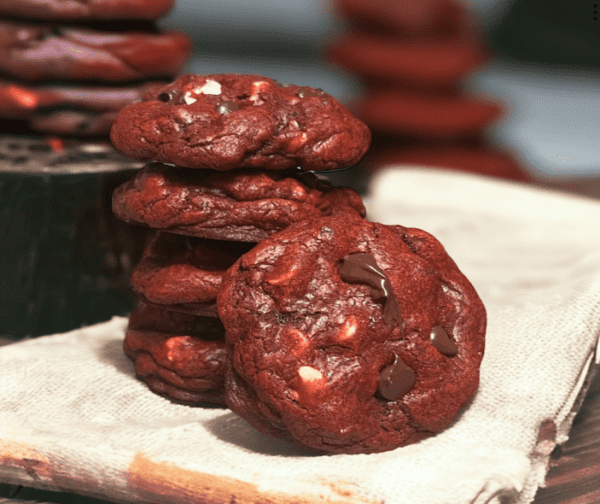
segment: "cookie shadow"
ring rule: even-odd
[[[123,348],[123,340],[112,340],[101,346],[98,352],[98,360],[103,363],[109,365],[122,374],[133,377],[135,376],[133,363],[125,354]]]
[[[242,418],[230,410],[229,412],[206,422],[205,426],[207,430],[220,440],[237,446],[253,453],[257,453],[265,455],[283,457],[299,457],[297,456],[309,457],[322,456],[323,454],[317,453],[303,446],[289,443],[284,441],[265,436],[255,429]]]

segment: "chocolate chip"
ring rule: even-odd
[[[176,104],[183,104],[183,96],[181,92],[177,91],[166,91],[160,93],[157,98],[158,100],[171,105]]]
[[[458,354],[458,349],[453,341],[449,337],[446,331],[440,326],[433,326],[430,335],[430,341],[433,346],[442,354],[450,357]]]
[[[409,392],[413,386],[415,381],[415,372],[408,366],[404,363],[400,357],[396,355],[394,363],[383,368],[379,374],[378,389],[379,394],[384,398],[390,401],[394,401],[399,399]]]
[[[319,89],[315,89],[308,87],[300,87],[296,93],[298,97],[303,98],[319,96],[323,96],[325,94],[323,90]]]
[[[216,110],[221,114],[228,114],[231,112],[239,110],[240,108],[238,104],[232,101],[226,101],[221,103],[220,103],[215,106]]]
[[[388,329],[395,322],[402,329],[403,323],[398,302],[391,285],[389,278],[381,268],[377,264],[375,259],[372,255],[363,253],[351,254],[342,259],[338,269],[340,276],[344,282],[366,284],[370,289],[370,293],[374,301],[382,301],[384,305],[383,317]]]

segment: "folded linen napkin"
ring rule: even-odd
[[[595,357],[600,331],[600,203],[525,186],[444,171],[390,168],[376,175],[367,201],[371,220],[422,228],[437,236],[479,292],[488,310],[489,322],[480,386],[475,396],[452,425],[443,432],[417,444],[384,453],[364,455],[309,455],[264,437],[227,409],[178,406],[151,393],[134,375],[131,364],[120,349],[127,321],[122,317],[71,332],[24,341],[0,348],[0,481],[85,494],[121,502],[218,503],[374,503],[397,504],[529,503],[545,476],[549,455],[556,443],[564,442]]]

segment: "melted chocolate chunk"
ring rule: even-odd
[[[173,90],[169,91],[161,92],[158,96],[158,100],[171,105],[182,104],[184,103],[182,93],[178,91]]]
[[[381,396],[387,400],[392,401],[398,400],[411,390],[415,381],[415,372],[408,366],[404,363],[400,357],[396,355],[395,361],[382,369],[379,375],[378,387],[378,391]]]
[[[403,326],[403,320],[401,316],[400,309],[396,296],[394,294],[389,278],[381,268],[377,264],[374,257],[369,254],[358,253],[346,256],[342,261],[339,267],[339,274],[344,282],[366,284],[370,289],[370,293],[374,300],[384,304],[383,317],[388,329],[395,322],[402,330]]]
[[[298,97],[303,98],[319,96],[323,96],[325,94],[323,90],[319,89],[313,89],[309,87],[302,87],[298,89],[297,93],[296,93]]]
[[[458,349],[453,341],[449,337],[446,331],[440,326],[433,326],[430,335],[430,341],[433,346],[442,354],[451,357],[457,355]]]
[[[221,114],[228,114],[231,112],[236,111],[240,109],[239,105],[236,103],[232,101],[226,101],[216,105],[216,110]]]

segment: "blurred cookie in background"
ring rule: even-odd
[[[67,2],[63,0],[7,0],[0,3],[0,15],[19,17],[27,19],[45,19],[78,20],[101,19],[105,20],[120,19],[137,19],[154,20],[164,16],[174,7],[176,0],[76,0]]]
[[[331,42],[323,54],[329,61],[361,78],[365,89],[350,106],[351,110],[373,130],[373,145],[364,162],[367,172],[375,171],[387,164],[407,164],[459,170],[523,182],[532,180],[525,166],[508,152],[504,152],[489,140],[491,129],[506,112],[504,103],[467,92],[464,85],[467,78],[491,60],[492,55],[472,13],[456,0],[427,0],[420,2],[409,0],[334,0],[334,7],[347,23],[347,30]]]
[[[22,121],[22,126],[42,133],[60,135],[95,136],[103,135],[110,127],[118,111],[126,105],[140,100],[145,91],[162,83],[149,82],[122,86],[101,86],[86,84],[24,84],[19,81],[0,79],[0,117]]]
[[[130,82],[161,78],[169,80],[177,75],[190,55],[191,44],[186,35],[174,32],[161,32],[153,23],[115,22],[85,25],[69,25],[52,23],[24,22],[0,20],[0,71],[4,74],[28,82],[54,81],[65,82]]]

